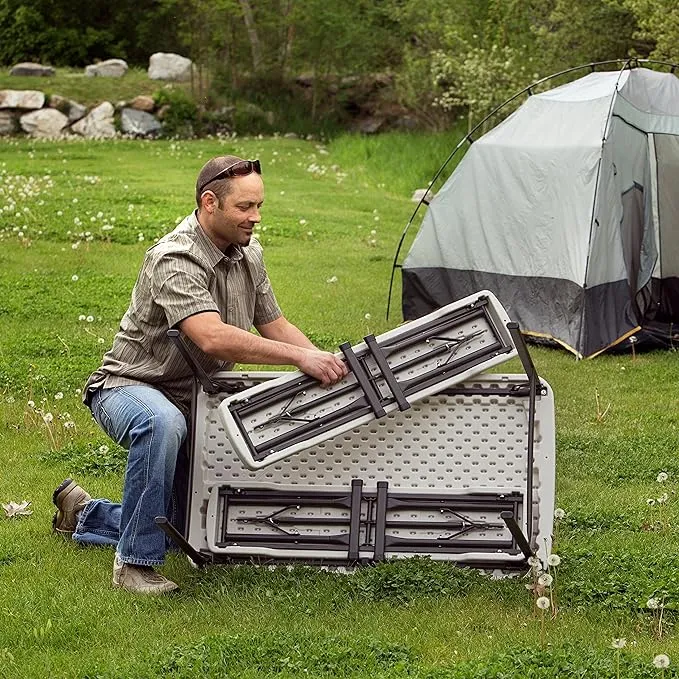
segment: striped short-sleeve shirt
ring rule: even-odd
[[[254,237],[246,247],[232,245],[223,253],[205,234],[194,212],[147,251],[132,293],[130,305],[123,317],[111,349],[105,354],[102,366],[88,378],[83,399],[88,402],[92,392],[98,388],[142,384],[157,387],[184,411],[188,412],[192,390],[193,374],[187,363],[167,336],[167,330],[176,326],[184,319],[201,312],[216,311],[224,322],[245,330],[276,320],[281,314],[265,268],[261,245]],[[229,370],[234,364],[215,359],[205,354],[186,337],[190,352],[209,374],[217,370]]]

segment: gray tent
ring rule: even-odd
[[[613,72],[597,72],[532,97],[499,125],[473,143],[468,152],[430,204],[412,248],[403,263],[403,315],[407,321],[479,290],[492,290],[526,334],[553,339],[581,357],[594,355],[647,328],[663,326],[672,338],[671,324],[679,324],[679,80],[675,75],[642,68],[628,68]]]

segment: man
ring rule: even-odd
[[[163,563],[166,549],[165,534],[154,524],[154,517],[170,512],[177,455],[186,437],[192,379],[190,368],[166,336],[168,328],[180,328],[191,351],[207,372],[231,368],[235,362],[283,365],[290,363],[327,386],[341,380],[347,372],[344,362],[332,354],[317,349],[302,332],[282,315],[269,282],[259,242],[252,238],[254,226],[259,223],[264,191],[259,162],[226,155],[211,159],[200,171],[196,185],[197,209],[173,231],[148,250],[112,348],[105,354],[102,366],[89,377],[83,398],[103,430],[129,451],[121,504],[94,499],[69,478],[52,495],[57,511],[53,523],[55,531],[84,544],[116,545],[113,573],[113,585],[137,593],[160,594],[178,587],[153,568]],[[259,336],[250,331],[254,324]]]

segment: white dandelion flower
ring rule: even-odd
[[[33,400],[29,400],[27,403],[28,407],[30,408],[34,408],[35,406],[35,402]]]
[[[659,472],[656,479],[658,483],[663,483],[668,480],[668,474],[665,472],[661,471],[660,474]]]
[[[49,424],[54,420],[53,415],[51,412],[47,412],[42,415],[44,422]]]
[[[550,601],[548,597],[539,597],[536,601],[536,605],[539,609],[544,610],[545,610],[549,609],[550,605]]]
[[[656,503],[655,499],[651,498],[648,498],[646,501],[649,506],[654,506]]]
[[[326,283],[332,284],[338,282],[338,279],[336,275],[333,275],[333,276],[327,279],[326,278]]]
[[[364,317],[366,321],[371,319],[371,315],[370,313],[366,313]]]
[[[75,274],[71,276],[71,280],[74,282],[75,282],[79,280],[79,276]]]
[[[617,638],[612,640],[611,647],[615,649],[621,649],[625,647],[627,642],[625,638]]]
[[[68,420],[63,423],[63,427],[66,429],[71,429],[75,428],[75,422],[72,421],[72,420]]]
[[[553,577],[550,574],[544,573],[543,574],[539,576],[538,581],[539,584],[544,587],[548,587],[552,585],[553,581]]]
[[[657,668],[663,669],[668,667],[670,663],[669,657],[665,654],[657,654],[653,659],[653,665]]]
[[[63,392],[57,392],[54,396],[55,400],[60,400],[64,398],[64,396]]]
[[[92,315],[88,315],[86,318],[86,320],[89,324],[90,323],[94,322],[95,319],[94,318]]]
[[[102,454],[105,454],[109,452],[109,448],[108,445],[104,444],[103,444],[99,447],[98,451]]]
[[[549,566],[551,566],[555,567],[560,565],[561,561],[560,557],[556,554],[552,554],[548,557],[547,562]]]

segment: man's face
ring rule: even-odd
[[[260,211],[264,196],[264,189],[261,177],[256,172],[245,176],[232,178],[231,183],[231,192],[221,199],[221,208],[214,202],[214,210],[210,215],[208,223],[203,225],[214,242],[222,249],[234,244],[245,246],[249,244],[255,224],[261,221]]]

